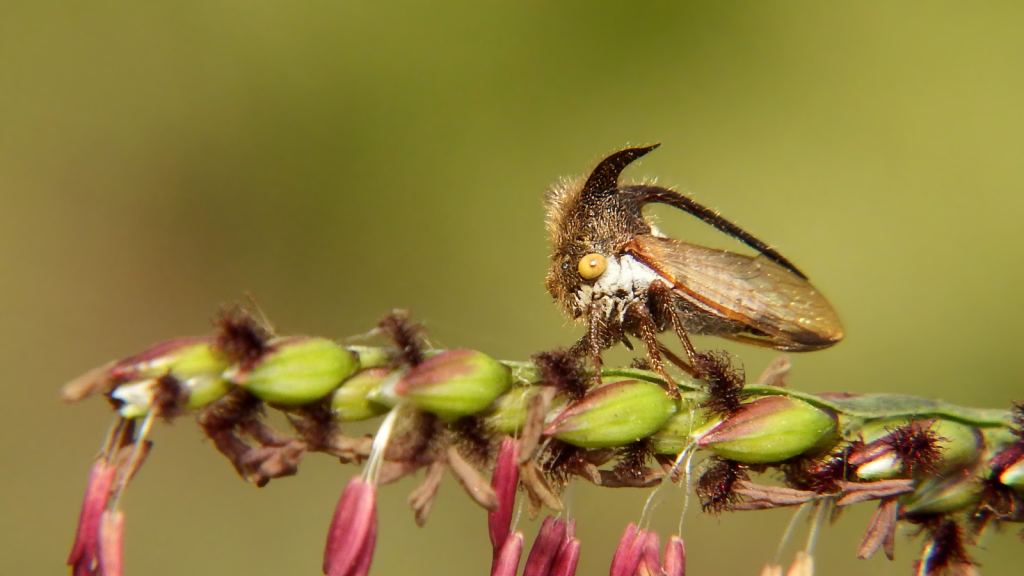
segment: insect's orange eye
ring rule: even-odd
[[[581,259],[578,264],[578,270],[581,277],[587,280],[591,280],[597,278],[603,274],[607,267],[607,261],[605,257],[599,254],[588,254]]]

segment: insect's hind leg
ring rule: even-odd
[[[679,316],[675,303],[675,295],[672,287],[660,280],[656,280],[650,283],[648,290],[650,307],[661,321],[663,326],[668,321],[680,342],[690,364],[687,364],[673,354],[669,357],[670,353],[666,355],[673,363],[689,374],[699,377],[696,367],[698,354],[691,342]]]
[[[696,378],[700,376],[697,369],[686,361],[677,355],[664,345],[659,343],[659,351],[664,358],[689,375]]]

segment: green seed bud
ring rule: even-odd
[[[226,357],[208,345],[196,345],[184,352],[180,358],[171,365],[170,372],[188,391],[188,399],[185,408],[191,410],[203,407],[225,396],[232,388],[231,383],[222,376],[223,370],[227,368],[228,364]]]
[[[298,406],[315,401],[327,395],[357,369],[357,360],[351,353],[329,339],[299,336],[272,339],[268,344],[267,350],[251,367],[243,368],[236,366],[225,371],[224,375],[262,400],[284,406]]]
[[[226,357],[215,348],[213,340],[208,338],[183,338],[159,344],[136,356],[123,360],[111,368],[109,373],[112,380],[125,382],[112,391],[112,396],[124,403],[119,410],[125,418],[137,418],[151,410],[158,379],[169,375],[182,386],[181,392],[188,397],[181,407],[187,410],[197,409],[221,398],[230,391],[231,385],[221,374],[230,365]]]
[[[369,399],[389,374],[388,370],[383,368],[373,368],[359,372],[344,382],[332,395],[331,406],[335,419],[342,422],[353,422],[369,419],[388,412],[389,407]]]
[[[916,490],[901,501],[901,510],[904,515],[926,515],[952,513],[970,508],[976,505],[981,499],[983,488],[980,478],[970,470],[960,470],[944,476],[930,478],[923,480]]]
[[[711,415],[699,406],[700,400],[706,396],[702,394],[691,393],[683,396],[678,410],[651,438],[651,448],[655,453],[662,454],[676,455],[680,453],[694,441],[693,434],[713,422],[717,424],[722,419]]]
[[[163,342],[153,346],[140,354],[127,358],[115,364],[109,371],[110,377],[119,381],[130,381],[161,377],[171,372],[179,380],[201,373],[216,373],[223,370],[228,361],[221,354],[213,349],[213,339],[204,337],[188,337]]]
[[[357,356],[360,368],[363,369],[382,367],[387,366],[393,359],[391,355],[386,348],[379,347],[363,346],[354,345],[346,347],[349,351]]]
[[[566,406],[546,427],[544,434],[583,448],[592,449],[622,446],[649,436],[661,428],[677,410],[677,406],[663,388],[653,383],[636,380],[624,380],[602,385],[589,391],[583,398]]]
[[[940,444],[942,447],[941,462],[936,465],[940,473],[954,469],[964,467],[975,462],[980,454],[983,444],[983,437],[979,430],[969,425],[949,420],[938,420],[932,428],[938,436],[946,440]]]
[[[232,388],[231,383],[226,379],[222,377],[202,376],[198,376],[182,382],[189,388],[189,393],[188,400],[185,407],[188,410],[193,410],[201,408],[211,403],[224,397]]]
[[[488,428],[496,432],[513,435],[522,430],[526,420],[527,408],[530,398],[541,390],[539,386],[525,386],[512,389],[507,393],[498,398],[494,403],[492,413],[486,418]]]
[[[394,393],[419,408],[449,420],[477,413],[485,409],[511,386],[511,372],[507,367],[481,352],[465,349],[452,349],[432,356],[411,369],[395,384]]]
[[[708,448],[724,458],[744,463],[776,463],[832,443],[836,437],[837,419],[834,414],[815,407],[804,401],[784,396],[767,396],[748,402],[724,421],[702,436],[698,441],[699,446]]]

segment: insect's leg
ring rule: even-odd
[[[688,358],[691,364],[696,364],[697,352],[690,341],[686,332],[683,328],[677,314],[673,313],[671,316],[671,321],[673,329],[681,343]]]
[[[664,345],[659,343],[659,351],[667,360],[691,376],[699,379],[699,375],[695,367],[691,365],[677,355]]]
[[[604,321],[597,310],[593,310],[590,321],[588,325],[589,354],[595,369],[599,373],[603,365],[603,360],[601,354],[602,350],[604,326]]]
[[[589,354],[590,346],[589,334],[584,334],[580,339],[569,348],[569,354],[575,358],[581,358]]]
[[[657,312],[659,317],[668,319],[674,332],[681,343],[691,365],[684,367],[674,360],[672,361],[689,374],[693,375],[697,372],[695,368],[696,364],[697,352],[689,339],[680,319],[679,314],[675,306],[673,290],[668,284],[659,280],[654,280],[648,288],[651,305]]]
[[[608,329],[601,310],[597,303],[592,303],[587,313],[588,331],[569,350],[570,354],[576,357],[588,356],[594,368],[594,379],[599,380],[603,362],[601,355],[602,350],[607,346],[606,342],[608,338]]]
[[[627,334],[623,334],[621,337],[621,340],[622,344],[629,350],[633,352],[634,348],[632,344],[626,335]]]
[[[657,339],[658,327],[647,307],[642,302],[635,302],[630,305],[627,314],[636,323],[638,335],[644,343],[647,349],[647,355],[653,371],[657,373],[666,380],[670,394],[674,397],[679,397],[679,389],[675,382],[666,372],[662,355],[662,346]]]
[[[591,337],[589,332],[583,335],[569,350],[569,354],[575,358],[581,358],[586,357],[593,364],[595,373],[594,379],[599,379],[601,370],[603,363],[600,354],[600,346],[596,347],[596,353],[593,344],[594,340]]]

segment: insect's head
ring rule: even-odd
[[[609,268],[616,269],[623,249],[636,235],[650,233],[650,227],[641,216],[642,204],[636,195],[620,189],[618,185],[619,175],[631,162],[654,149],[657,145],[619,151],[602,160],[587,178],[557,184],[546,195],[547,227],[552,243],[552,262],[546,281],[547,290],[571,316],[579,317],[584,313],[578,295],[583,286],[595,284]]]

